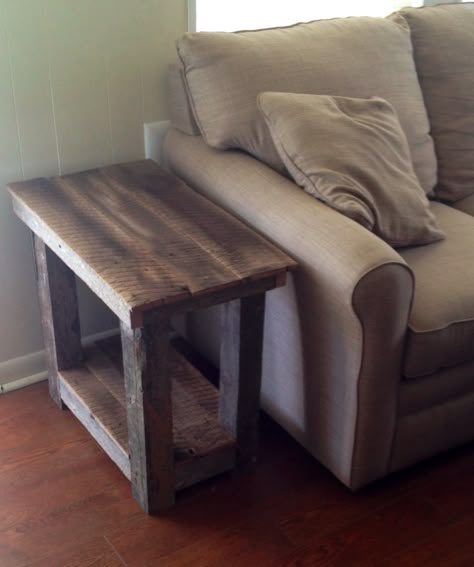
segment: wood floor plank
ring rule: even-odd
[[[382,563],[380,567],[453,567],[472,567],[474,560],[474,515],[461,521],[448,525],[437,531],[429,537],[421,540],[413,546],[401,552],[397,553]]]
[[[239,474],[227,474],[180,492],[175,509],[163,517],[151,518],[145,515],[131,497],[129,483],[69,412],[60,412],[48,397],[46,383],[0,396],[0,567],[77,567],[84,565],[153,567],[157,565],[237,565],[305,565],[384,566],[471,567],[473,552],[473,504],[474,444],[449,453],[384,480],[355,494],[347,490],[285,433],[268,419],[261,420],[261,447],[259,464]],[[105,537],[112,547],[104,547]]]
[[[23,474],[50,453],[53,458],[64,448],[85,442],[81,428],[78,423],[76,428],[73,424],[75,417],[64,411],[64,419],[58,421],[54,413],[54,407],[49,400],[42,401],[42,396],[38,396],[38,400],[33,400],[27,412],[21,412],[16,416],[11,416],[0,424],[1,438],[0,479],[0,486],[3,475],[14,475],[21,470]],[[7,399],[14,393],[0,396],[0,414]],[[37,430],[45,430],[50,432],[48,436],[37,436]],[[32,411],[37,403],[40,407]],[[52,437],[56,443],[52,445]]]
[[[474,493],[472,489],[473,465],[462,476],[457,475],[450,478],[439,478],[426,484],[419,491],[412,487],[408,492],[394,493],[390,503],[390,492],[385,505],[347,523],[340,529],[332,529],[328,534],[327,527],[333,516],[330,512],[314,515],[312,519],[307,515],[305,525],[293,525],[288,520],[282,529],[289,539],[300,546],[298,551],[282,559],[281,565],[322,565],[341,566],[349,564],[355,566],[378,565],[397,550],[407,550],[419,541],[430,537],[455,519],[460,519],[465,517],[474,518]],[[363,498],[358,508],[361,512],[368,499]],[[315,534],[314,528],[322,524],[324,528]],[[313,527],[313,536],[309,536]],[[303,528],[302,534],[298,528]]]
[[[57,550],[80,549],[83,539],[89,539],[108,525],[114,525],[125,517],[129,519],[141,513],[137,505],[130,497],[129,484],[70,412],[60,412],[47,397],[47,387],[45,383],[29,388],[34,392],[37,403],[29,406],[29,411],[15,425],[13,434],[18,442],[17,448],[14,452],[6,448],[9,431],[1,427],[0,455],[7,455],[12,466],[3,467],[0,472],[0,566],[6,567],[19,565],[23,567],[32,561],[47,557]],[[0,408],[22,394],[28,390],[23,390],[4,396],[0,401]],[[45,403],[39,403],[44,393]],[[17,464],[13,467],[12,459],[17,459]]]
[[[124,478],[123,485],[107,487],[89,494],[83,493],[80,497],[67,504],[58,502],[33,520],[26,519],[13,529],[0,532],[0,564],[4,567],[4,558],[7,554],[1,554],[2,549],[15,553],[25,563],[42,560],[46,563],[51,556],[60,552],[72,552],[80,549],[96,535],[102,533],[108,528],[119,525],[124,521],[140,513],[138,506],[131,498],[128,484]]]
[[[170,567],[193,567],[197,564],[201,567],[220,567],[228,563],[234,567],[247,567],[251,565],[262,567],[274,565],[275,561],[290,550],[292,546],[274,524],[266,520],[257,522],[250,517],[247,522],[213,534],[206,538],[201,539],[193,545],[187,546],[173,553],[162,558],[161,564]],[[130,567],[142,567],[141,559],[127,559]]]
[[[74,549],[60,552],[43,559],[32,562],[24,567],[121,567],[125,567],[124,563],[114,550],[110,546],[103,537],[90,541],[79,549]]]
[[[312,566],[316,567],[323,566],[340,567],[349,565],[356,567],[365,567],[379,564],[385,558],[396,550],[409,545],[415,541],[432,533],[444,524],[434,508],[422,500],[414,497],[401,500],[386,508],[374,512],[339,530],[320,538],[316,534],[314,538],[295,552],[283,557],[277,565],[292,567]]]

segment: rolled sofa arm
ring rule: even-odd
[[[191,186],[241,219],[295,258],[301,267],[294,277],[302,342],[303,362],[304,418],[299,426],[282,424],[345,484],[355,489],[387,473],[396,420],[398,391],[404,343],[414,286],[412,272],[396,251],[364,228],[308,195],[291,182],[252,157],[237,151],[219,151],[208,147],[200,137],[186,135],[171,128],[166,137],[164,149],[165,165]]]

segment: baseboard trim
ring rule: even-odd
[[[0,384],[0,395],[26,387],[45,380],[47,379],[48,375],[47,370],[39,373],[12,381],[4,384]]]
[[[0,395],[28,386],[47,379],[47,373],[45,365],[45,356],[44,350],[36,352],[0,363]],[[94,334],[83,338],[82,343],[86,346],[92,342],[110,337],[119,334],[119,329],[112,329],[99,333]]]

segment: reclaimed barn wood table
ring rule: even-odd
[[[63,176],[15,183],[9,185],[15,212],[34,233],[41,312],[49,375],[50,395],[60,407],[68,406],[132,483],[134,496],[147,513],[156,513],[173,505],[176,490],[232,468],[237,463],[256,459],[265,293],[285,284],[287,271],[297,268],[293,260],[259,235],[147,159]],[[219,391],[169,345],[170,318],[174,315],[217,304],[222,304],[222,328]],[[82,348],[75,274],[120,318],[121,341],[108,340]]]

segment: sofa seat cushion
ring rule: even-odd
[[[317,21],[281,28],[231,33],[187,33],[177,43],[178,53],[183,65],[186,87],[196,120],[205,140],[210,146],[220,149],[238,148],[243,150],[283,173],[284,168],[264,121],[257,111],[256,99],[259,93],[269,91],[330,95],[359,98],[380,97],[390,102],[396,111],[409,144],[415,171],[424,190],[429,193],[436,183],[436,159],[427,115],[414,63],[409,29],[403,19],[401,24],[394,20],[381,18],[360,17]]]
[[[413,304],[409,320],[409,327],[404,364],[404,375],[408,378],[414,378],[435,373],[444,367],[448,367],[474,360],[474,218],[449,206],[434,202],[431,207],[440,227],[446,234],[446,239],[426,246],[408,248],[398,251],[414,272],[415,288]]]
[[[474,192],[474,18],[474,3],[467,4],[449,4],[417,9],[407,9],[402,12],[411,29],[415,61],[432,129],[438,161],[438,185],[435,192],[441,199],[451,202],[462,198]]]
[[[258,105],[265,119],[280,157],[297,184],[310,194],[376,234],[394,247],[429,243],[444,238],[429,207],[428,200],[416,177],[412,165],[409,147],[395,111],[387,101],[376,97],[365,99],[319,95],[268,92],[259,94]]]

